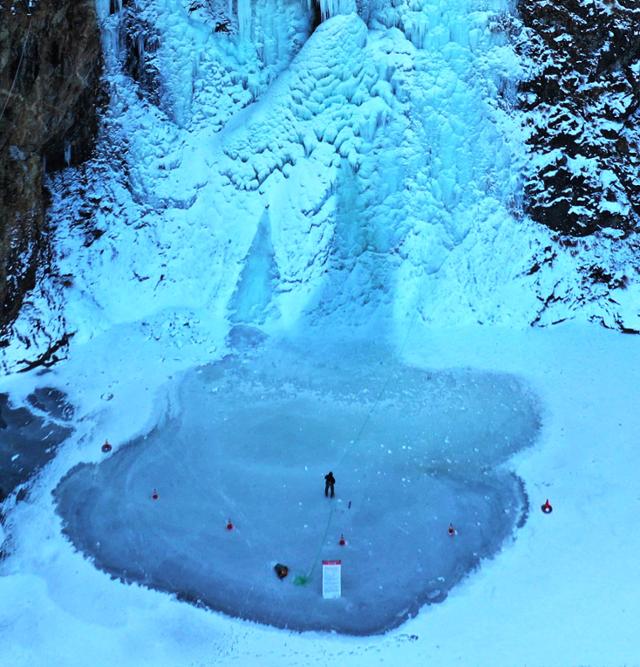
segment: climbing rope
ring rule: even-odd
[[[391,381],[392,377],[390,373],[375,398],[371,407],[361,425],[354,440],[350,442],[350,446],[345,446],[342,454],[335,469],[341,467],[350,451],[355,450],[372,416]],[[306,574],[299,575],[294,578],[294,584],[299,585],[305,585],[310,582],[318,562],[322,549],[326,542],[327,537],[335,512],[336,505],[332,503],[328,516],[326,526],[318,548],[313,558],[311,565]],[[418,315],[418,309],[415,310],[404,339],[399,349],[398,356],[402,357],[409,339],[412,330]]]
[[[4,105],[0,114],[0,121],[2,121],[10,99],[11,99],[18,75],[20,71],[30,33],[32,18],[32,16],[30,15],[27,29],[23,43],[19,61],[14,75],[13,80],[5,101]]]

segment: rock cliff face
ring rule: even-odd
[[[43,188],[43,178],[46,171],[81,162],[91,153],[95,133],[102,61],[100,38],[94,3],[71,0],[8,1],[0,0],[0,176],[0,330],[5,330],[18,313],[26,292],[34,286],[37,270],[46,264],[48,254],[45,225],[46,193]]]
[[[637,0],[519,0],[519,12],[525,28],[521,35],[519,50],[535,64],[529,78],[521,85],[520,96],[521,105],[527,113],[532,130],[529,140],[533,158],[526,186],[530,213],[534,219],[561,233],[572,235],[588,235],[601,228],[615,228],[624,234],[640,227],[640,33],[640,7]]]

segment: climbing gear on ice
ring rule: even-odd
[[[159,495],[157,489],[154,488],[152,494],[151,493],[151,497],[153,500],[157,500],[159,499]]]
[[[274,565],[274,570],[279,579],[283,579],[288,575],[289,569],[286,565],[280,563],[276,563],[275,567]]]
[[[553,510],[553,508],[550,503],[548,499],[547,498],[545,502],[541,507],[542,512],[546,514],[550,514]]]
[[[105,440],[104,444],[102,445],[101,450],[103,453],[107,453],[111,452],[112,448],[112,445],[107,441],[109,440]]]

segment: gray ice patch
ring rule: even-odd
[[[8,394],[0,394],[0,503],[17,488],[30,480],[55,454],[57,447],[71,434],[71,428],[66,424],[74,412],[63,394],[54,388],[39,388],[26,398],[30,408],[12,405]]]

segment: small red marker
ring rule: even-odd
[[[159,495],[157,489],[154,488],[152,493],[151,497],[154,501],[159,499]]]
[[[545,502],[541,507],[542,512],[546,514],[550,514],[553,510],[553,508],[548,499],[547,498]]]
[[[346,545],[346,541],[343,534],[341,534],[339,541],[339,545],[341,546],[345,546]]]
[[[101,450],[104,453],[109,453],[112,449],[112,445],[107,441],[109,440],[105,440],[104,444],[102,445]]]
[[[229,531],[233,530],[234,526],[230,519],[228,519],[228,521],[226,525],[226,529]]]
[[[452,523],[450,523],[448,528],[448,532],[449,536],[454,536],[456,533],[456,531]]]

